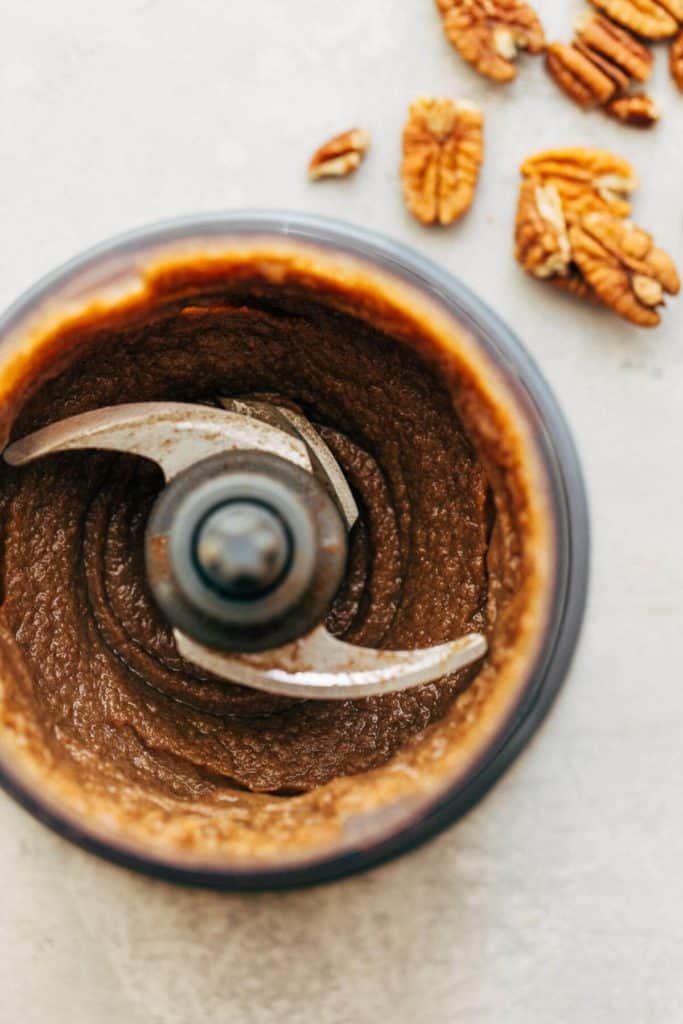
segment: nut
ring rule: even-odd
[[[547,48],[546,67],[551,77],[566,94],[583,108],[588,109],[605,103],[614,95],[616,88],[615,82],[576,47],[555,42]]]
[[[670,51],[670,66],[671,74],[678,88],[683,92],[683,32],[681,32],[672,43]]]
[[[651,40],[659,40],[672,37],[676,33],[678,26],[676,18],[683,15],[672,16],[671,9],[680,6],[682,0],[592,0],[593,4],[614,21],[641,37]]]
[[[564,149],[541,152],[526,160],[521,168],[522,175],[556,187],[562,199],[566,219],[571,221],[581,214],[593,210],[607,212],[620,217],[629,216],[630,204],[627,197],[637,188],[637,178],[634,170],[628,162],[606,151],[580,147],[569,147]]]
[[[568,276],[571,259],[571,249],[560,194],[553,185],[544,185],[532,179],[527,179],[521,185],[517,213],[515,238],[516,244],[515,257],[528,273],[537,278],[546,279],[557,275]]]
[[[543,28],[534,10],[522,0],[437,0],[437,5],[443,17],[443,25],[446,36],[461,56],[480,73],[496,81],[507,82],[515,78],[517,71],[514,63],[518,50],[526,50],[531,53],[541,53],[545,44]]]
[[[308,172],[310,180],[316,180],[326,177],[345,177],[356,171],[365,155],[370,144],[370,135],[362,129],[352,129],[336,136],[324,143],[313,155],[309,163]]]
[[[621,316],[638,326],[656,326],[660,321],[660,315],[656,308],[663,303],[665,294],[677,294],[680,288],[679,276],[673,262],[666,253],[654,246],[653,239],[647,232],[608,214],[594,212],[584,216],[568,230],[573,258],[584,277],[602,301]]]
[[[633,80],[644,82],[651,73],[653,60],[651,52],[629,32],[619,27],[600,15],[589,12],[577,20],[575,40],[572,45],[554,44],[548,48],[547,67],[550,74],[559,86],[576,102],[585,109],[603,105],[609,114],[624,123],[643,127],[654,124],[660,115],[656,106],[648,96],[626,96]]]
[[[599,55],[620,69],[630,79],[643,83],[650,77],[653,65],[653,56],[651,51],[634,37],[631,33],[619,27],[604,17],[588,10],[576,23],[576,39],[594,54]]]
[[[579,39],[573,43],[573,48],[589,61],[608,78],[613,82],[616,90],[623,93],[630,86],[631,82],[630,76],[620,67],[616,64],[588,46]]]
[[[516,243],[515,252],[516,259],[530,275],[538,279],[549,281],[553,286],[583,299],[598,302],[597,296],[573,262],[567,226],[560,195],[554,185],[543,185],[533,179],[527,179],[521,184],[517,214],[515,238]]]
[[[643,326],[655,326],[661,321],[657,307],[663,304],[665,295],[678,293],[680,286],[679,276],[671,257],[654,245],[652,236],[623,219],[628,206],[626,198],[636,186],[635,174],[628,163],[605,151],[577,147],[540,153],[528,159],[521,168],[524,180],[521,186],[516,225],[516,258],[535,277],[548,279],[554,286],[589,300],[603,303],[631,322]]]
[[[408,209],[422,224],[450,225],[467,211],[473,202],[483,156],[483,115],[477,107],[466,102],[421,97],[411,105],[403,134],[403,157],[401,173],[404,197]]]
[[[627,125],[642,128],[652,127],[659,120],[660,112],[657,104],[651,97],[645,94],[633,94],[625,96],[620,96],[613,99],[605,106],[606,113]]]

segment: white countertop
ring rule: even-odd
[[[643,177],[635,215],[683,265],[683,99],[668,82],[665,50],[659,53],[654,89],[664,104],[663,124],[653,133],[635,133],[596,114],[584,115],[557,92],[537,59],[525,58],[516,85],[491,86],[464,66],[443,39],[432,0],[345,0],[339,5],[303,0],[123,0],[107,5],[86,0],[2,2],[0,45],[0,224],[2,228],[1,307],[38,277],[81,249],[122,230],[182,212],[250,207],[288,208],[332,215],[377,229],[411,244],[461,277],[517,329],[560,397],[579,443],[590,491],[594,534],[592,590],[586,629],[567,686],[542,732],[493,792],[467,819],[417,852],[371,873],[330,887],[281,895],[222,895],[180,890],[101,863],[53,835],[0,795],[0,1024],[226,1024],[414,1024],[675,1024],[683,1019],[683,881],[681,612],[683,589],[683,299],[671,304],[662,327],[648,334],[526,279],[510,257],[519,160],[536,149],[573,143],[601,144],[633,159]],[[409,101],[420,92],[469,97],[485,106],[488,154],[475,207],[465,222],[446,232],[423,230],[404,213],[397,180],[400,131]],[[310,151],[327,136],[357,123],[373,132],[373,151],[353,181],[309,186],[303,172]],[[551,38],[569,39],[574,3],[536,0]]]

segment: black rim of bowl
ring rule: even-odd
[[[553,489],[552,499],[556,530],[557,568],[553,605],[546,641],[515,708],[492,741],[464,775],[412,819],[394,827],[387,835],[347,851],[324,853],[291,865],[238,868],[172,863],[101,838],[41,801],[7,766],[0,765],[0,786],[32,815],[69,841],[114,863],[147,875],[185,885],[237,891],[287,889],[333,881],[368,869],[410,851],[453,824],[480,801],[521,752],[547,715],[566,677],[577,644],[586,603],[589,571],[589,523],[586,493],[580,463],[567,422],[546,380],[520,341],[496,314],[453,276],[404,245],[358,227],[325,218],[277,212],[248,212],[236,214],[219,213],[176,219],[130,232],[88,250],[34,284],[0,317],[0,338],[55,290],[99,262],[192,237],[250,236],[281,237],[347,253],[410,283],[443,306],[472,333],[517,388],[536,421],[537,439]]]

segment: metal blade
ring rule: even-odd
[[[243,398],[237,399],[221,397],[217,399],[223,408],[247,416],[251,416],[287,431],[293,436],[298,437],[306,444],[314,466],[327,481],[330,490],[336,501],[349,530],[353,527],[359,516],[358,508],[348,483],[333,453],[318,432],[304,415],[289,408],[258,399]]]
[[[304,417],[284,407],[249,401],[223,400],[228,408],[182,403],[139,403],[108,407],[65,419],[14,442],[4,452],[5,461],[18,467],[50,454],[76,449],[104,449],[140,455],[158,463],[168,481],[202,459],[232,450],[255,450],[276,455],[310,472],[320,471],[326,476],[349,528],[357,520],[358,510],[353,495],[331,451]],[[189,661],[219,677],[274,694],[318,700],[360,698],[395,692],[440,678],[479,660],[487,652],[487,642],[481,634],[472,634],[451,642],[423,650],[393,651],[362,648],[337,640],[321,625],[292,643],[257,654],[226,654],[201,645],[180,631],[174,631],[179,653]]]
[[[198,461],[231,450],[255,450],[274,454],[311,472],[311,460],[305,443],[288,433],[255,418],[206,406],[192,404],[164,402],[129,404],[107,407],[65,419],[20,439],[7,447],[4,453],[5,461],[14,466],[21,466],[43,456],[63,451],[81,449],[104,449],[130,453],[148,458],[159,464],[167,481]]]
[[[450,674],[482,658],[487,652],[487,640],[480,634],[471,634],[454,641],[427,649],[410,651],[392,651],[361,648],[336,639],[322,625],[307,635],[288,645],[259,654],[231,655],[211,650],[196,643],[179,631],[175,631],[176,646],[182,657],[224,679],[273,694],[308,699],[354,699],[397,692]]]

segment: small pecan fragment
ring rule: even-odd
[[[627,125],[642,128],[649,128],[656,124],[660,116],[660,111],[656,102],[649,96],[645,94],[632,94],[613,98],[605,107],[606,112],[611,116]]]
[[[541,52],[545,44],[543,28],[533,8],[521,0],[437,0],[437,5],[442,15],[445,34],[460,55],[480,73],[498,82],[507,82],[515,78],[517,71],[514,61],[519,50],[525,50],[533,54]]]
[[[590,213],[581,218],[579,222],[570,227],[569,234],[573,258],[584,277],[602,301],[621,316],[639,326],[649,327],[659,325],[660,317],[656,307],[664,303],[665,294],[677,294],[680,288],[679,277],[674,263],[664,251],[654,246],[651,235],[627,222],[606,214]]]
[[[521,167],[521,172],[524,177],[536,178],[543,183],[555,185],[562,199],[566,218],[570,220],[584,212],[591,210],[608,212],[621,217],[628,216],[630,212],[628,197],[637,187],[638,181],[633,167],[626,161],[604,150],[580,147],[568,147],[563,149],[543,151],[526,160]]]
[[[369,134],[361,129],[352,129],[332,138],[323,144],[313,155],[309,163],[308,173],[311,180],[316,180],[326,177],[345,177],[357,170],[368,149],[370,142]]]
[[[403,134],[403,157],[401,173],[404,197],[408,209],[423,224],[450,225],[464,214],[473,202],[483,156],[483,115],[478,108],[468,102],[421,97],[411,105]]]
[[[681,32],[672,43],[670,51],[670,68],[673,79],[678,88],[683,92],[683,32]]]
[[[611,19],[641,37],[654,41],[672,37],[676,33],[678,26],[676,18],[671,12],[671,8],[679,4],[681,0],[592,0],[593,4],[605,13]]]
[[[643,83],[650,77],[653,65],[653,53],[629,32],[619,27],[608,19],[594,12],[587,11],[575,21],[576,40],[588,48],[591,53],[599,55],[620,69],[630,79]]]
[[[614,94],[617,88],[614,80],[610,77],[576,47],[559,43],[548,45],[546,60],[547,70],[555,82],[568,96],[585,109],[605,104]]]

